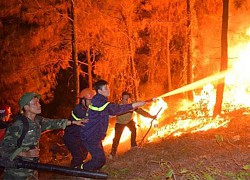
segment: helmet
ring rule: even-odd
[[[0,118],[2,118],[8,115],[12,114],[11,111],[11,107],[7,105],[3,105],[5,106],[0,106]]]
[[[78,98],[82,98],[91,100],[96,93],[95,91],[90,89],[91,88],[86,88],[82,90],[79,95]]]

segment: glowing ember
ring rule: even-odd
[[[223,126],[224,127],[228,125],[229,120],[225,120],[222,118],[217,117],[217,118],[214,119],[210,118],[208,119],[204,118],[192,119],[178,120],[178,121],[165,126],[159,129],[158,131],[148,138],[149,143],[150,142],[156,139],[163,138],[164,138],[171,135],[174,136],[179,136],[185,133],[194,133],[200,131],[205,131],[209,129],[221,127]]]

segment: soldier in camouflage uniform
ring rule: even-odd
[[[29,129],[22,142],[21,146],[18,149],[17,142],[22,133],[23,122],[19,120],[15,121],[7,130],[6,134],[1,144],[1,151],[2,157],[7,158],[11,160],[19,159],[27,161],[35,162],[39,162],[39,140],[42,132],[47,130],[58,129],[65,129],[67,125],[73,124],[82,126],[87,120],[73,121],[69,121],[66,119],[48,119],[37,115],[41,113],[41,106],[39,101],[40,95],[32,92],[24,94],[20,99],[19,102],[20,107],[23,112],[22,114],[28,119]],[[12,168],[5,168],[4,173],[4,179],[16,179],[20,180],[29,179],[38,179],[38,174],[36,170],[19,168],[20,169]]]

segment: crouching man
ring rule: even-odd
[[[127,104],[121,105],[115,103],[109,102],[107,97],[110,95],[110,91],[109,86],[107,81],[103,80],[99,80],[94,84],[94,88],[97,94],[93,97],[91,106],[89,104],[89,109],[87,113],[87,118],[89,119],[85,126],[81,128],[81,138],[84,145],[87,150],[91,155],[91,160],[82,165],[83,170],[93,170],[97,171],[101,169],[104,165],[106,163],[106,159],[102,143],[102,141],[105,137],[109,122],[109,116],[118,115],[124,113],[142,106],[146,104],[144,101]]]

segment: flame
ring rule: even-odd
[[[174,136],[179,136],[185,133],[194,133],[200,131],[205,131],[209,129],[221,127],[226,127],[227,125],[230,120],[224,120],[223,118],[217,117],[214,119],[210,117],[210,118],[207,119],[205,118],[191,119],[179,120],[178,121],[165,126],[159,129],[158,131],[148,138],[149,143],[150,142],[156,139],[163,138],[167,136],[173,135]]]
[[[250,26],[246,31],[246,35],[250,37]]]
[[[158,117],[156,122],[162,120],[163,120],[162,115],[164,111],[165,110],[169,107],[168,106],[166,102],[161,98],[158,99],[154,102],[152,104],[149,109],[149,113],[152,115],[156,115],[158,112],[159,111],[159,114],[156,116]],[[139,123],[140,128],[146,130],[144,129],[148,129],[150,126],[152,119],[150,118],[142,117],[144,116],[135,113],[134,120],[138,125]],[[160,112],[159,110],[161,109],[162,107],[162,109]]]
[[[215,102],[216,98],[215,96],[216,92],[212,84],[208,84],[204,86],[202,91],[201,91],[200,95],[195,95],[194,97],[194,101],[193,106],[189,106],[189,109],[185,110],[186,114],[181,116],[176,115],[177,119],[176,122],[166,125],[160,128],[151,136],[148,139],[149,142],[172,135],[173,136],[179,136],[185,133],[194,133],[200,131],[205,131],[209,129],[221,127],[223,126],[224,127],[228,124],[229,120],[225,120],[224,118],[218,117],[217,116],[214,120],[211,116],[213,115],[213,109]],[[184,102],[183,100],[183,106],[186,107],[189,102],[185,100]]]
[[[228,87],[226,92],[227,96],[227,103],[232,103],[237,106],[237,105],[250,106],[250,78],[249,67],[250,63],[249,59],[250,55],[250,42],[246,42],[244,43],[240,43],[229,51],[231,55],[231,57],[237,57],[231,60],[230,66],[232,67],[232,73],[226,76],[226,83]],[[248,31],[249,33],[250,31],[250,27]]]
[[[190,112],[186,117],[180,117],[177,121],[162,127],[151,136],[148,139],[149,142],[172,135],[173,136],[179,136],[185,133],[194,133],[200,131],[206,131],[210,129],[221,127],[226,127],[230,121],[230,119],[226,117],[223,118],[221,117],[212,118],[214,105],[216,100],[216,91],[211,83],[204,86],[200,95],[194,95],[194,106],[185,111]],[[250,63],[249,59],[250,55],[250,41],[238,43],[236,46],[229,48],[229,57],[237,57],[229,60],[229,69],[225,76],[225,86],[223,102],[223,107],[224,111],[231,111],[237,109],[241,107],[250,107],[250,78],[249,67]],[[245,35],[250,37],[250,28],[248,28]],[[188,107],[185,105],[190,102],[184,101],[183,102],[184,107]],[[190,114],[196,116],[194,117],[190,117]]]
[[[156,115],[160,108],[162,108],[158,115],[159,119],[157,120],[162,120],[164,116],[162,116],[163,112],[168,108],[167,104],[161,97],[153,102],[149,108],[148,112],[152,115]],[[152,120],[152,119],[144,117],[134,112],[133,117],[133,119],[140,128],[141,133],[148,129]],[[104,146],[112,144],[115,132],[114,128],[112,128],[110,132],[104,140],[103,143]],[[130,140],[130,131],[126,126],[121,137],[120,142],[121,143],[127,141],[129,138]],[[138,136],[140,136],[140,133],[138,133]]]
[[[213,85],[209,83],[225,77],[225,85],[223,101],[223,106],[222,108],[224,112],[229,112],[244,107],[250,107],[250,76],[249,69],[250,63],[249,59],[250,55],[250,28],[247,28],[245,35],[245,42],[241,42],[229,48],[229,57],[234,57],[229,59],[229,70],[212,76],[188,85],[167,93],[159,97],[164,97],[169,96],[204,86],[200,94],[194,94],[194,102],[190,102],[186,100],[182,100],[182,107],[178,110],[182,110],[186,113],[183,115],[176,114],[176,118],[174,122],[165,125],[159,128],[158,123],[162,122],[167,116],[163,113],[168,107],[166,102],[162,99],[160,99],[152,104],[148,111],[153,115],[156,114],[161,107],[164,109],[158,115],[157,121],[154,121],[154,133],[147,138],[148,142],[156,141],[162,138],[166,138],[168,136],[179,136],[186,133],[195,133],[199,131],[204,131],[221,127],[226,127],[231,120],[227,117],[228,116],[212,118],[214,107],[216,100],[216,90]],[[152,119],[141,116],[134,113],[134,120],[140,127],[140,134],[142,135],[150,126]],[[113,129],[104,142],[104,145],[111,144],[114,136],[114,131]],[[129,129],[126,128],[120,141],[123,142],[130,138],[129,133],[130,135]]]
[[[113,129],[112,127],[111,131],[104,140],[103,142],[103,146],[110,145],[112,144],[115,133],[114,127]],[[124,142],[129,139],[130,131],[127,127],[125,127],[122,135],[120,141],[120,143]]]

